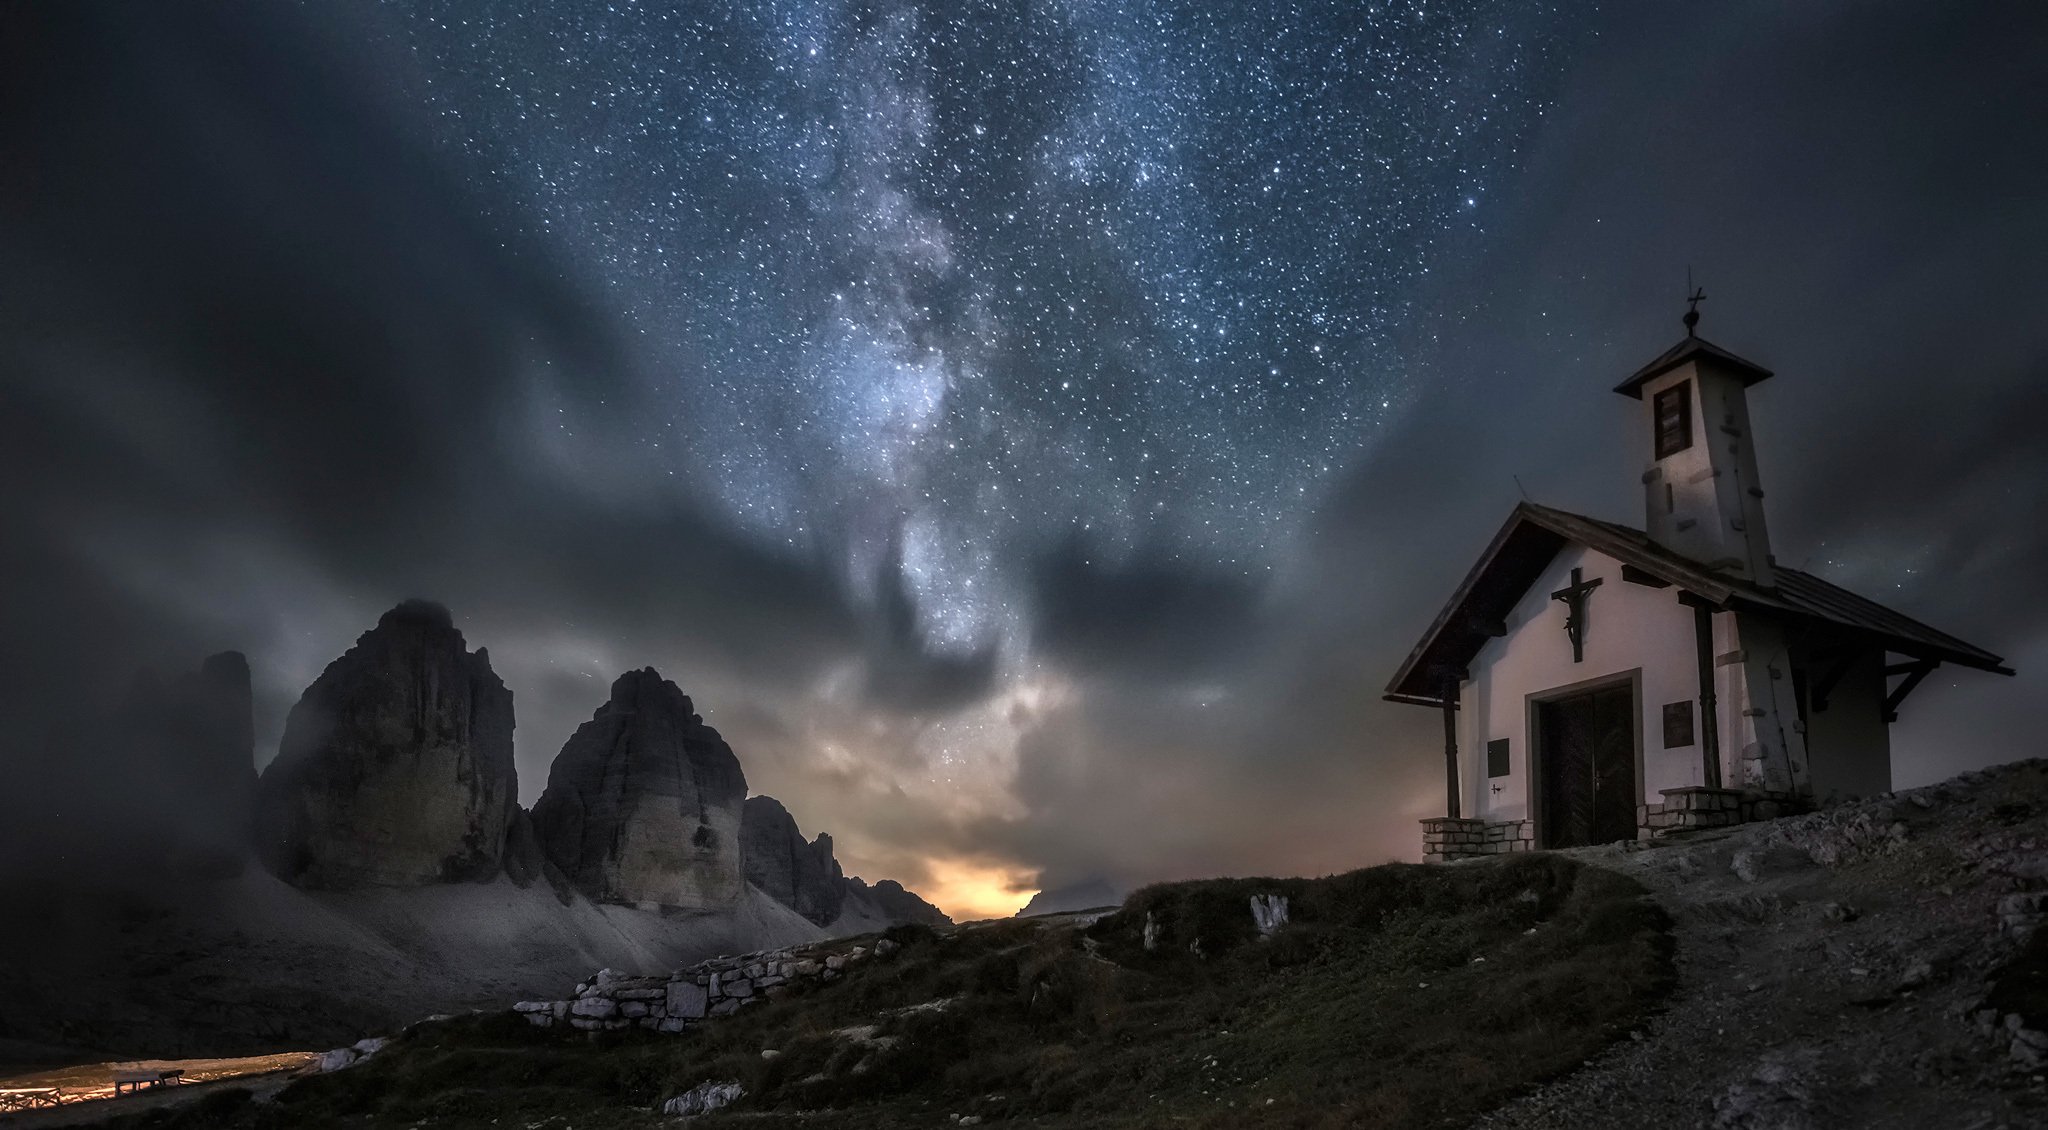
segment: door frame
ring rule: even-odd
[[[1645,797],[1642,667],[1633,668],[1531,693],[1525,694],[1525,747],[1529,752],[1529,772],[1526,784],[1526,811],[1530,813],[1535,845],[1548,849],[1548,815],[1542,786],[1545,754],[1538,717],[1541,705],[1591,692],[1627,686],[1631,693],[1633,724],[1632,728],[1636,790],[1631,809],[1638,810],[1646,803]]]

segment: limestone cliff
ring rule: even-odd
[[[264,770],[258,788],[256,841],[259,856],[274,874],[305,887],[414,886],[443,881],[488,880],[496,876],[518,793],[512,741],[514,722],[512,694],[492,670],[485,650],[469,651],[446,608],[415,599],[390,610],[308,688],[289,715],[278,757]]]
[[[545,856],[579,889],[594,899],[630,903],[649,902],[695,910],[721,910],[736,904],[746,887],[741,864],[741,826],[746,783],[738,760],[714,728],[704,724],[688,696],[652,668],[624,673],[613,684],[609,701],[569,739],[551,767],[547,788],[530,814]]]
[[[936,926],[952,924],[952,920],[935,906],[905,888],[895,880],[882,880],[871,887],[858,877],[847,879],[848,898],[867,902],[889,921],[899,923],[919,923]]]
[[[741,838],[746,879],[764,892],[818,925],[828,925],[839,916],[847,891],[842,871],[833,854],[831,837],[821,832],[814,841],[806,842],[795,820],[777,799],[765,795],[747,798],[744,806]]]

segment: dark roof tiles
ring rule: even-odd
[[[1818,621],[1871,639],[1893,652],[2010,675],[2000,657],[1808,573],[1783,566],[1774,566],[1775,586],[1768,588],[1716,571],[1652,541],[1644,531],[1524,501],[1514,512],[1398,671],[1386,694],[1398,702],[1439,703],[1444,673],[1461,671],[1490,637],[1485,626],[1504,617],[1566,544],[1582,544],[1721,607]]]
[[[1637,371],[1615,388],[1615,392],[1638,399],[1642,396],[1641,386],[1656,377],[1690,361],[1705,359],[1740,376],[1745,387],[1755,384],[1772,376],[1772,371],[1738,356],[1699,337],[1689,336]]]

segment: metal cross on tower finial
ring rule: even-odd
[[[1689,337],[1696,336],[1696,329],[1700,316],[1697,308],[1699,303],[1707,298],[1703,289],[1694,287],[1691,269],[1688,267],[1688,310],[1682,318]]]

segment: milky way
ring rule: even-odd
[[[1351,461],[1429,380],[1403,360],[1393,330],[1416,319],[1416,283],[1489,214],[1490,193],[1541,113],[1553,57],[1552,16],[1524,5],[835,4],[575,5],[529,14],[495,4],[403,4],[388,11],[393,39],[415,60],[444,144],[465,150],[507,225],[539,224],[630,325],[656,402],[670,406],[614,441],[656,449],[677,490],[709,497],[756,535],[832,558],[881,609],[902,589],[920,642],[943,653],[1030,662],[1018,566],[1058,546],[1089,556],[1149,552],[1251,574],[1274,568],[1274,551],[1324,477]]]

